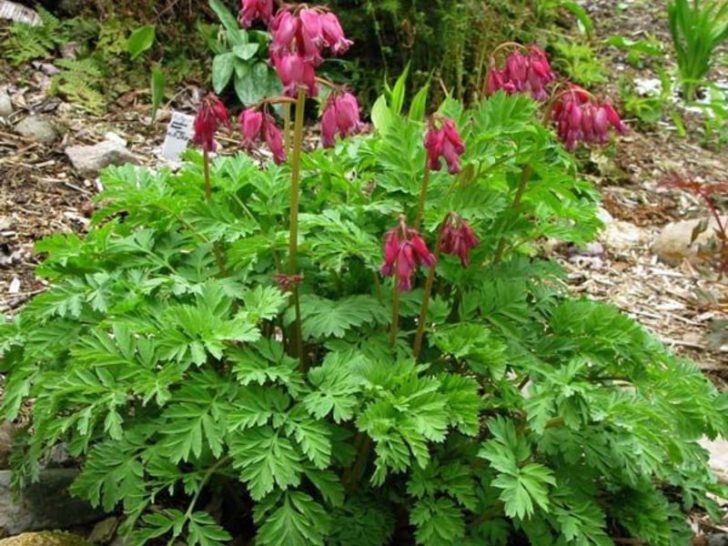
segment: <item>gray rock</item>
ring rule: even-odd
[[[91,546],[82,537],[68,533],[58,532],[49,532],[30,533],[26,533],[13,537],[0,540],[0,546]]]
[[[15,431],[15,427],[10,422],[6,421],[0,425],[0,469],[9,469],[9,459],[11,451],[13,439],[13,435]],[[0,224],[2,223],[2,219],[0,216]]]
[[[646,236],[644,230],[633,224],[623,221],[614,221],[606,225],[601,235],[601,240],[609,251],[617,255],[623,255],[628,253],[629,251],[638,247],[645,241]]]
[[[707,544],[709,546],[728,546],[728,534],[722,533],[721,534],[713,535],[708,537]]]
[[[676,266],[687,260],[694,265],[700,265],[714,256],[718,243],[716,232],[717,223],[712,219],[696,219],[671,223],[665,226],[654,241],[652,248],[660,260],[669,265]],[[692,241],[695,230],[703,227],[706,228]],[[728,217],[723,217],[722,222],[728,221]]]
[[[119,525],[119,518],[115,517],[109,517],[97,523],[94,527],[88,538],[88,541],[94,544],[108,544],[113,540],[117,529]]]
[[[126,163],[137,163],[136,157],[125,147],[125,143],[120,137],[112,138],[108,138],[97,144],[90,146],[69,146],[65,151],[73,166],[80,175],[89,178],[93,178],[97,176],[102,169],[110,165],[120,165]]]
[[[13,110],[13,105],[10,97],[7,91],[2,90],[4,91],[0,91],[0,118],[7,118],[12,114]]]
[[[84,501],[71,497],[68,492],[68,487],[78,474],[77,469],[47,469],[41,471],[40,481],[29,486],[17,498],[11,487],[11,471],[0,471],[0,527],[10,535],[43,529],[66,528],[87,524],[103,518],[104,514]]]
[[[15,131],[22,136],[34,141],[49,145],[56,141],[59,137],[59,133],[54,126],[46,116],[38,115],[31,115],[19,122],[15,127]]]

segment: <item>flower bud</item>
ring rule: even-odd
[[[315,72],[312,64],[305,61],[299,54],[288,54],[275,58],[274,62],[275,68],[283,85],[283,91],[285,95],[296,98],[299,87],[305,87],[307,91],[308,96],[313,97],[318,94],[318,88],[315,79]]]
[[[259,138],[264,118],[262,113],[250,108],[243,111],[240,116],[239,120],[241,131],[243,138],[243,146],[250,147]]]
[[[273,154],[274,162],[279,165],[286,161],[286,156],[283,136],[281,131],[276,124],[274,118],[268,114],[266,114],[263,126],[263,133],[266,143]]]

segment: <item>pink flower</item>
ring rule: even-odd
[[[239,17],[240,25],[246,28],[251,26],[252,22],[256,19],[260,19],[267,25],[271,23],[273,12],[273,0],[241,0],[241,8]]]
[[[255,110],[255,109],[250,108],[243,111],[240,116],[239,120],[241,131],[243,138],[243,145],[248,148],[251,147],[253,143],[259,139],[262,126],[263,126],[264,117],[262,113]]]
[[[286,156],[282,132],[276,124],[274,118],[268,114],[266,114],[263,126],[263,132],[266,143],[273,154],[274,162],[279,165],[286,161]]]
[[[384,261],[380,270],[383,276],[396,276],[400,291],[410,291],[412,287],[412,278],[418,266],[433,267],[436,262],[436,258],[429,250],[425,242],[416,230],[407,227],[402,218],[399,226],[386,233],[384,241]]]
[[[332,94],[327,101],[321,121],[322,141],[324,147],[333,147],[335,143],[335,138],[337,134],[342,138],[350,136],[356,133],[361,129],[362,125],[360,118],[360,111],[358,102],[355,96],[348,92],[341,94]]]
[[[351,40],[346,39],[342,28],[338,18],[333,12],[327,12],[322,17],[323,33],[326,45],[334,55],[340,55],[345,53],[353,43]]]
[[[451,174],[456,174],[461,170],[460,157],[465,151],[465,146],[453,121],[448,118],[440,117],[441,128],[436,128],[435,123],[431,122],[430,126],[425,136],[424,143],[428,157],[428,165],[431,171],[439,171],[441,167],[440,157],[444,158],[448,166],[448,169]]]
[[[508,56],[503,69],[498,69],[494,64],[490,67],[486,81],[486,94],[491,95],[501,89],[508,94],[529,92],[535,100],[544,101],[549,97],[545,87],[555,79],[545,52],[533,44],[528,49],[526,53],[515,51]]]
[[[453,255],[459,256],[463,267],[468,267],[470,260],[470,250],[479,244],[479,241],[469,224],[458,216],[452,215],[452,219],[448,218],[447,222],[443,229],[442,238],[440,248],[443,253]]]
[[[271,58],[281,57],[287,54],[297,54],[315,67],[323,62],[322,52],[328,48],[333,55],[340,55],[347,51],[352,42],[346,38],[337,17],[326,8],[319,6],[312,8],[306,7],[297,12],[293,7],[289,6],[281,9],[272,21],[270,28],[272,36],[272,43],[270,49]]]
[[[287,54],[274,59],[275,68],[284,87],[284,94],[291,97],[296,97],[299,87],[305,87],[307,91],[308,96],[313,97],[318,94],[318,88],[315,78],[315,73],[313,65],[305,60],[299,54]]]
[[[312,63],[317,66],[323,62],[321,55],[321,51],[325,44],[321,15],[315,9],[302,9],[298,15],[300,23],[298,29],[298,45],[299,53],[304,57],[306,61]]]
[[[209,93],[202,101],[194,121],[194,128],[193,143],[208,152],[215,151],[216,147],[215,139],[215,135],[221,124],[229,126],[229,119],[227,111],[225,107],[217,96],[213,93]]]
[[[243,139],[243,146],[251,149],[253,145],[263,139],[273,154],[274,163],[279,164],[285,162],[286,157],[282,132],[276,124],[275,119],[270,114],[257,111],[251,108],[243,111],[239,119],[240,126]]]
[[[584,90],[572,84],[571,89],[559,96],[553,107],[551,115],[556,127],[558,136],[569,151],[575,150],[579,142],[601,144],[608,143],[610,128],[621,134],[626,133],[626,127],[616,111],[608,101],[601,102]]]
[[[276,15],[271,24],[270,29],[272,37],[272,41],[270,47],[270,54],[273,59],[291,51],[291,45],[297,36],[300,23],[299,19],[286,9],[281,9]],[[294,51],[298,52],[297,46]]]

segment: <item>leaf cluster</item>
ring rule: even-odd
[[[1,368],[6,377],[2,416],[13,420],[24,405],[32,408],[32,434],[22,435],[14,461],[18,485],[31,481],[54,447],[61,442],[84,463],[72,491],[107,510],[122,509],[131,544],[182,538],[190,545],[213,546],[229,542],[234,529],[263,546],[320,545],[379,546],[398,541],[405,530],[421,545],[502,544],[525,538],[535,545],[611,545],[614,532],[658,546],[684,543],[686,510],[717,510],[709,494],[719,492],[698,439],[726,433],[727,403],[692,364],[673,357],[642,328],[610,306],[568,297],[560,267],[536,255],[537,241],[548,236],[581,244],[599,229],[594,188],[577,177],[571,159],[538,122],[536,107],[528,98],[498,94],[470,111],[448,100],[441,111],[457,121],[467,145],[462,174],[432,173],[422,234],[432,242],[441,219],[453,209],[470,222],[481,241],[467,270],[450,255],[441,258],[422,357],[415,360],[411,347],[422,297],[421,288],[402,296],[400,332],[392,347],[388,341],[393,286],[379,277],[380,240],[401,213],[412,219],[425,155],[422,145],[424,97],[405,113],[403,84],[396,84],[377,104],[374,134],[304,154],[300,224],[301,313],[307,365],[289,356],[292,300],[274,280],[286,258],[289,167],[266,164],[261,168],[243,155],[217,158],[212,167],[213,199],[205,200],[201,157],[193,153],[179,173],[113,166],[103,173],[103,192],[88,236],[53,235],[37,245],[46,258],[37,271],[52,287],[0,326]],[[534,169],[518,210],[511,206],[524,164]],[[223,499],[222,518],[204,511],[210,499]]]

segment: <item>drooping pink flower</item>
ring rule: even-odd
[[[617,133],[624,134],[627,128],[609,101],[600,101],[578,86],[572,85],[568,91],[560,95],[554,104],[551,115],[556,127],[559,138],[570,152],[575,150],[579,142],[601,144],[608,142],[610,129],[614,129]]]
[[[248,108],[241,113],[239,120],[241,131],[243,138],[243,143],[244,147],[249,148],[259,139],[264,119],[263,113],[260,112],[252,108]]]
[[[491,95],[498,91],[502,90],[508,94],[523,93],[528,92],[535,100],[542,101],[547,100],[549,96],[545,87],[555,79],[545,52],[533,44],[525,52],[515,51],[507,57],[502,70],[493,63],[490,68],[486,80],[486,94]]]
[[[335,142],[335,138],[337,134],[342,138],[350,136],[357,133],[362,128],[359,105],[355,96],[348,92],[338,93],[335,92],[329,97],[325,106],[321,121],[322,141],[323,146],[328,148],[334,146]]]
[[[300,23],[299,19],[294,16],[292,12],[286,9],[280,9],[271,23],[270,28],[272,39],[269,50],[272,60],[292,51],[298,52],[298,47],[292,47],[297,36]]]
[[[283,91],[285,95],[296,98],[299,87],[306,87],[308,97],[313,97],[318,95],[318,87],[316,83],[314,67],[311,63],[307,62],[299,54],[287,54],[274,58],[274,65],[276,70],[283,85]]]
[[[479,240],[468,223],[458,216],[452,215],[448,219],[443,229],[441,244],[440,249],[443,253],[458,256],[463,267],[468,267],[470,260],[470,250],[479,244]]]
[[[322,15],[316,10],[312,9],[302,9],[298,15],[300,23],[298,27],[298,43],[299,53],[306,61],[318,66],[323,60],[320,52],[326,44],[323,33]]]
[[[282,132],[271,115],[266,114],[263,126],[263,133],[266,143],[273,154],[274,162],[279,165],[286,161],[286,156]]]
[[[272,43],[270,48],[271,58],[280,57],[288,53],[294,53],[299,55],[307,62],[317,66],[323,62],[322,52],[327,49],[334,55],[340,55],[346,52],[352,43],[346,38],[336,15],[324,7],[319,6],[297,10],[292,6],[283,6],[273,19],[270,26],[272,37]]]
[[[337,16],[331,12],[326,12],[322,17],[323,33],[326,45],[334,55],[342,55],[349,49],[353,42],[345,37],[344,33],[339,20]]]
[[[286,156],[283,137],[282,133],[275,120],[270,114],[261,112],[251,108],[243,111],[239,119],[240,127],[243,138],[243,147],[250,149],[254,144],[264,140],[273,154],[273,159],[276,164],[280,164],[286,161]]]
[[[213,93],[209,93],[201,102],[193,124],[194,130],[193,143],[208,152],[215,151],[216,147],[215,139],[215,135],[221,124],[229,126],[229,119],[227,111],[225,107],[218,97]]]
[[[402,218],[399,225],[386,233],[384,240],[384,260],[380,270],[383,276],[396,276],[399,290],[409,292],[412,288],[412,278],[418,266],[433,267],[436,262],[436,258],[429,250],[425,242],[416,230],[407,227]]]
[[[444,158],[448,166],[448,169],[451,174],[456,174],[461,170],[460,157],[465,151],[465,146],[454,123],[451,119],[439,116],[436,120],[431,121],[429,129],[425,135],[424,142],[428,157],[428,166],[430,170],[439,171],[441,167],[440,159]],[[441,124],[440,128],[435,127],[437,122]]]
[[[267,26],[271,22],[273,14],[273,0],[241,0],[241,8],[239,16],[239,23],[245,28],[249,28],[254,20],[259,19],[263,21]]]

